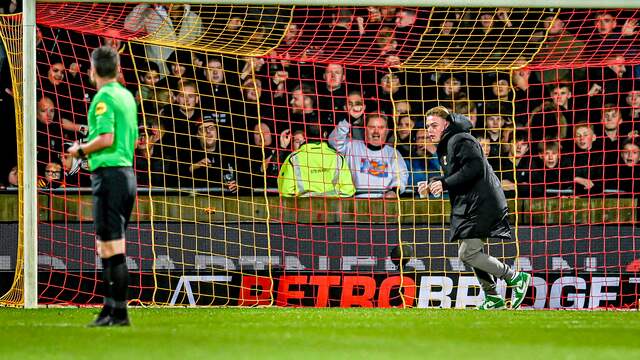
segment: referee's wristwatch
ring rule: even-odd
[[[81,157],[79,158],[86,158],[86,155],[84,151],[81,146],[79,146],[77,151],[79,156]]]

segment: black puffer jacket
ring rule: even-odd
[[[473,238],[502,238],[507,239],[511,237],[508,219],[508,209],[504,193],[499,180],[484,156],[480,144],[469,132],[472,126],[467,117],[454,113],[448,118],[449,126],[445,129],[437,149],[440,163],[444,173],[442,180],[444,189],[448,190],[451,203],[451,224],[450,241]]]

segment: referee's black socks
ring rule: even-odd
[[[102,309],[99,315],[99,318],[103,318],[111,315],[115,304],[112,293],[111,267],[109,258],[102,258],[102,280],[104,300],[104,304]]]
[[[109,311],[113,317],[117,319],[123,319],[127,318],[127,299],[129,276],[126,262],[126,258],[124,254],[118,254],[108,258],[102,258],[103,268],[103,280],[105,288],[105,295],[104,306],[100,316],[107,315]]]

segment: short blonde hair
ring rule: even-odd
[[[446,107],[442,106],[437,106],[435,107],[430,109],[426,112],[425,117],[426,118],[430,116],[437,116],[447,120],[451,113],[450,112]]]

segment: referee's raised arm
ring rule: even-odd
[[[104,305],[100,314],[89,326],[125,326],[130,324],[127,312],[128,271],[125,253],[125,233],[135,200],[137,186],[133,166],[135,143],[138,137],[137,110],[134,96],[117,81],[120,72],[119,55],[113,48],[105,46],[93,50],[91,57],[90,79],[98,91],[91,103],[88,114],[89,130],[87,142],[83,144],[75,143],[68,151],[72,156],[88,158],[92,184],[94,221],[96,237],[96,250],[102,261],[103,269],[102,273]]]

